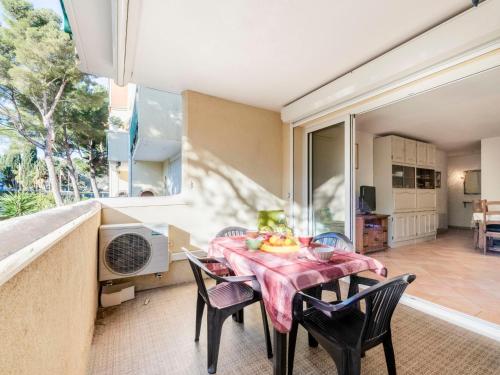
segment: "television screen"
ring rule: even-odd
[[[359,208],[361,212],[365,212],[367,213],[374,212],[376,209],[376,192],[375,187],[371,186],[360,186],[360,199]]]

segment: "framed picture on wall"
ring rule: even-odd
[[[468,171],[464,171],[464,194],[472,194],[476,195],[481,194],[481,170],[466,170]]]
[[[435,171],[435,188],[441,188],[441,172],[439,171]]]

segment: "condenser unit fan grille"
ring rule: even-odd
[[[107,247],[105,253],[105,265],[113,272],[124,275],[137,273],[147,265],[151,257],[151,248],[150,244],[145,238],[140,235],[132,233],[127,233],[114,238]]]

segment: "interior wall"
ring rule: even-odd
[[[440,150],[436,150],[435,156],[436,162],[435,170],[441,172],[441,187],[436,189],[436,197],[438,220],[438,229],[448,229],[448,188],[447,184],[448,178],[448,156],[445,152]]]
[[[366,185],[367,186],[373,186],[373,144],[374,136],[373,134],[361,131],[356,131],[356,138],[355,142],[357,145],[357,154],[355,158],[357,157],[357,164],[358,168],[355,169],[356,191],[355,190],[356,198],[356,205],[359,201],[359,196],[360,186]]]
[[[483,199],[500,201],[500,165],[499,167],[500,159],[500,137],[494,137],[481,140],[481,181],[482,197]]]
[[[472,204],[465,204],[462,202],[481,199],[481,195],[476,195],[464,194],[464,171],[481,169],[481,153],[471,153],[460,155],[449,155],[448,160],[448,226],[463,227],[469,228],[471,226],[472,214]]]
[[[94,327],[98,297],[97,270],[97,238],[100,221],[100,211],[90,218],[52,246],[42,255],[0,287],[0,374],[29,374],[46,375],[63,374],[86,375]]]

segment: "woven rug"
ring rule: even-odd
[[[138,293],[135,300],[125,302],[121,306],[99,310],[88,373],[95,375],[147,375],[206,374],[206,312],[199,342],[194,343],[196,287],[193,283],[163,288]],[[438,375],[476,374],[481,375],[500,374],[500,343],[470,332],[400,304],[396,310],[392,323],[393,337],[398,374],[434,374]],[[245,321],[243,325],[235,323],[229,318],[224,325],[222,336],[217,375],[272,374],[272,362],[267,359],[259,304],[245,308]],[[322,348],[308,348],[306,332],[300,328],[297,344],[294,373],[302,375],[315,374],[337,374],[332,360]],[[387,374],[382,346],[367,352],[362,361],[362,375]]]

